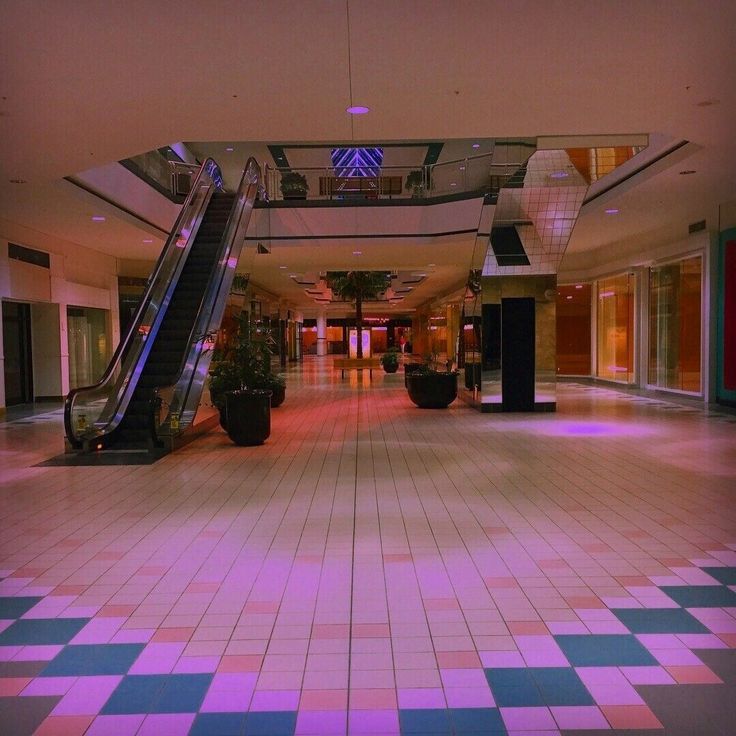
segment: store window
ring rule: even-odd
[[[649,276],[649,384],[658,387],[696,393],[701,393],[701,323],[702,257],[696,256],[675,262],[652,267]]]
[[[590,376],[591,364],[591,284],[571,284],[558,286],[556,310],[556,331],[557,371],[558,375],[583,376]]]
[[[634,277],[631,273],[617,276],[597,281],[597,317],[596,324],[597,340],[596,373],[598,377],[630,384],[634,379]]]
[[[93,385],[102,377],[110,357],[110,347],[107,326],[107,312],[103,309],[67,307],[68,346],[69,350],[69,371],[70,389]]]

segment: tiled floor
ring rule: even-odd
[[[246,735],[516,734],[664,733],[727,734],[729,726],[713,693],[731,693],[736,627],[736,418],[580,385],[561,385],[556,415],[481,415],[457,401],[448,411],[416,410],[405,395],[402,374],[340,377],[314,358],[289,376],[287,403],[272,413],[272,436],[262,448],[237,448],[218,430],[152,466],[32,467],[63,450],[59,412],[1,424],[2,484],[0,491],[0,731],[4,735]],[[687,730],[678,724],[677,691],[689,702]],[[708,666],[708,656],[718,654],[719,668]]]

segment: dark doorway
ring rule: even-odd
[[[2,302],[4,362],[5,399],[6,406],[33,402],[32,342],[31,333],[31,310],[29,304],[12,302]]]

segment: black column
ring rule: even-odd
[[[535,395],[535,298],[502,298],[501,311],[501,357],[502,379],[502,403],[504,411],[534,411]]]

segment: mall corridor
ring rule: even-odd
[[[212,735],[567,734],[607,733],[726,734],[735,714],[736,582],[736,416],[577,383],[560,383],[556,414],[482,414],[457,401],[447,410],[417,410],[405,395],[403,376],[333,371],[329,359],[308,358],[288,374],[287,401],[272,413],[272,437],[261,447],[235,447],[220,428],[150,466],[40,467],[36,464],[62,452],[62,414],[57,410],[0,424],[3,471],[0,498],[0,718],[5,736],[36,733],[40,736]]]

